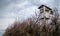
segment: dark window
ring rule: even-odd
[[[50,14],[53,14],[52,10]]]
[[[49,18],[46,18],[47,21]]]
[[[49,10],[47,9],[44,11],[49,12]]]
[[[45,18],[40,18],[43,19]]]

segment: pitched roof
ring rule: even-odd
[[[42,5],[39,7],[37,8],[39,9],[45,6],[47,8],[50,10],[52,10],[52,9],[44,5]]]

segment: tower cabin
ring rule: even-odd
[[[49,13],[53,15],[53,13],[52,9],[44,5],[42,5],[39,7],[37,8],[40,9],[40,13],[44,13],[45,12]]]
[[[51,8],[48,7],[44,5],[42,5],[39,7],[38,8],[40,11],[40,21],[43,22],[44,21],[46,23],[50,23],[50,20],[52,20],[54,14]]]

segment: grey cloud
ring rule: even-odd
[[[10,2],[11,1],[5,0],[0,0],[0,9],[6,7]]]
[[[0,9],[4,9],[6,7],[11,4],[21,3],[25,1],[23,0],[0,0]]]
[[[29,2],[36,6],[39,6],[40,4],[40,0],[28,0]]]
[[[2,8],[0,8],[1,10],[0,10],[0,18],[11,18],[13,17],[16,18],[16,16],[18,16],[18,12],[21,12],[21,10],[27,9],[25,9],[30,7],[33,6],[32,4],[27,1],[27,0],[5,0],[5,2],[3,0],[1,0],[2,2],[1,2],[1,5],[3,3],[4,6]],[[13,15],[9,15],[10,14],[13,12],[14,14]],[[5,4],[8,3],[7,5],[4,5]],[[13,15],[15,15],[14,17]],[[23,2],[25,2],[23,3]],[[23,14],[21,13],[21,14]],[[9,3],[8,3],[9,2]],[[2,6],[2,5],[1,6]],[[8,15],[8,16],[7,15]]]

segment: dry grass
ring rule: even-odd
[[[53,25],[43,25],[45,24],[39,25],[37,22],[37,24],[33,21],[29,20],[31,21],[25,21],[21,23],[20,22],[16,22],[5,30],[7,31],[2,35],[5,36],[60,36],[60,29],[57,28],[57,30],[55,25],[51,26]],[[59,27],[59,26],[58,25],[58,27]],[[54,30],[54,28],[55,28],[55,29]],[[58,30],[59,30],[59,31],[58,32]]]

